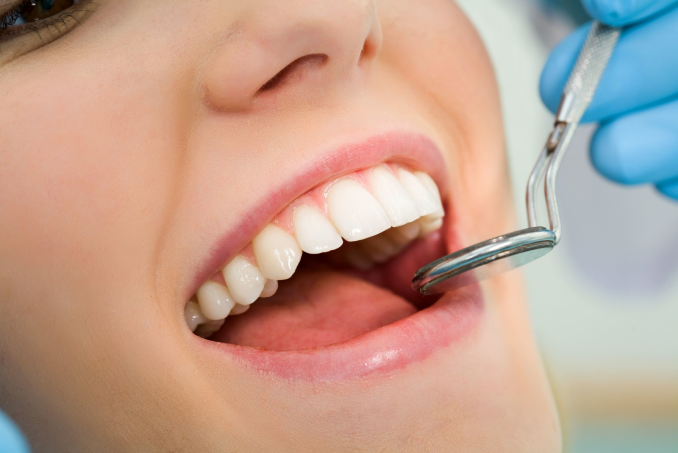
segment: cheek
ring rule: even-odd
[[[176,151],[177,143],[167,131],[169,120],[142,96],[144,88],[125,79],[125,74],[97,73],[99,66],[84,58],[38,68],[27,65],[4,80],[7,93],[3,96],[10,107],[0,112],[3,141],[0,156],[0,255],[1,268],[19,269],[27,282],[39,286],[51,281],[74,291],[83,280],[103,282],[110,290],[123,268],[130,273],[124,281],[131,283],[130,278],[151,278],[143,272],[153,267],[143,262],[152,258],[171,188],[170,180],[177,164]],[[137,265],[132,275],[131,262]]]

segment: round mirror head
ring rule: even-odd
[[[458,251],[437,260],[418,270],[412,282],[412,288],[427,296],[466,286],[527,264],[543,256],[552,250],[556,243],[556,236],[551,230],[541,227],[535,227],[517,231],[482,242]]]

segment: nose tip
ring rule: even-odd
[[[355,79],[355,74],[368,68],[381,46],[381,30],[373,0],[297,0],[281,2],[277,0],[253,3],[243,15],[248,19],[240,22],[237,29],[225,31],[228,35],[212,54],[205,77],[205,89],[208,102],[215,109],[227,111],[240,111],[250,109],[257,97],[274,90],[294,92],[302,97],[318,91],[307,88],[319,88],[324,91]]]

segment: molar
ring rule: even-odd
[[[414,240],[419,237],[420,231],[420,222],[412,222],[407,224],[393,229],[389,231],[390,235],[395,242],[401,244],[408,244]]]
[[[221,320],[213,321],[209,321],[203,324],[199,325],[195,331],[195,334],[206,339],[218,331],[223,325],[225,321],[224,319]]]
[[[303,205],[296,208],[293,215],[293,220],[295,235],[300,246],[303,251],[310,254],[317,254],[331,251],[337,249],[343,244],[343,240],[331,222],[322,214],[316,210],[307,206]]]
[[[208,321],[201,311],[198,303],[193,301],[189,301],[185,307],[184,311],[186,323],[191,331],[195,332],[198,326]]]
[[[368,191],[355,181],[348,179],[343,179],[334,184],[330,189],[327,199],[328,209],[331,220],[343,238],[350,242],[359,241],[376,235],[390,228],[392,223],[386,213],[377,200]]]
[[[235,302],[242,305],[249,305],[258,299],[265,285],[266,279],[258,267],[252,264],[243,255],[237,255],[222,271],[223,277],[232,295]]]
[[[419,213],[416,204],[401,182],[397,179],[389,169],[382,165],[377,167],[372,170],[370,175],[371,189],[372,193],[381,205],[390,219],[392,227],[398,227],[409,223],[419,218]]]
[[[265,277],[272,280],[285,280],[291,277],[300,261],[302,252],[295,238],[275,225],[269,224],[256,236],[252,243],[256,261],[262,272]]]
[[[360,243],[364,252],[376,263],[384,263],[398,254],[402,249],[395,242],[390,239],[388,235],[380,234],[364,241]]]

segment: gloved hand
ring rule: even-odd
[[[4,413],[0,411],[0,453],[29,453],[30,451],[28,445],[16,426]]]
[[[666,196],[678,200],[678,0],[582,0],[586,9],[594,18],[609,25],[626,27],[618,44],[592,103],[584,118],[584,122],[601,122],[600,126],[591,143],[591,159],[598,171],[614,181],[625,184],[653,183]],[[560,44],[552,53],[543,72],[540,89],[542,98],[549,109],[555,112],[559,103],[561,93],[590,27],[586,25],[580,28]]]

